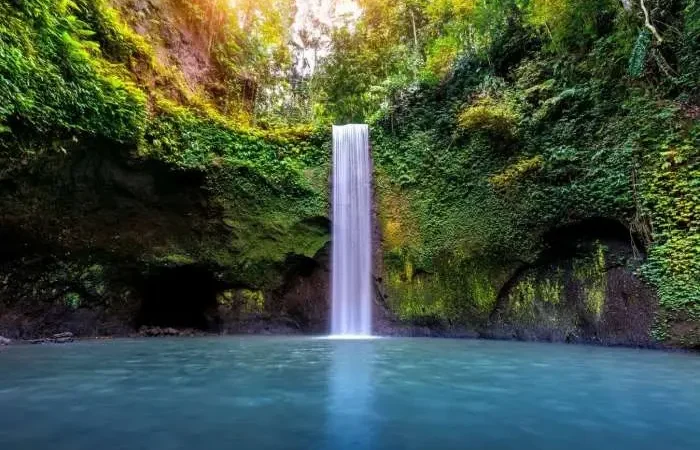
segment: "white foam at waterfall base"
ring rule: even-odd
[[[382,336],[369,335],[365,335],[343,334],[331,334],[333,335],[319,337],[318,339],[333,340],[369,340],[380,339]]]
[[[369,130],[367,125],[333,126],[333,161],[332,268],[331,335],[336,338],[367,337],[372,335],[371,240],[371,166],[369,152]]]

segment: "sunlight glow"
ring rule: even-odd
[[[292,29],[292,38],[294,45],[301,54],[298,70],[302,73],[308,74],[313,72],[319,59],[328,54],[329,36],[328,31],[333,28],[346,26],[351,27],[360,17],[361,9],[355,0],[296,0],[297,9]]]

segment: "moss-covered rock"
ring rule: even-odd
[[[443,328],[480,330],[484,335],[498,335],[497,328],[506,323],[508,337],[583,340],[649,345],[694,346],[698,319],[697,228],[697,183],[692,182],[698,163],[698,132],[696,84],[684,82],[695,70],[678,63],[676,76],[655,78],[646,70],[651,79],[643,81],[628,72],[628,55],[641,32],[623,20],[595,33],[584,47],[544,48],[538,40],[522,39],[532,32],[515,21],[484,54],[466,51],[441,83],[422,85],[397,95],[372,126],[373,155],[377,168],[377,192],[383,232],[384,274],[389,306],[397,317],[415,324],[431,323]],[[615,234],[621,228],[630,254],[645,254],[642,263],[600,271],[599,266],[610,256],[601,249],[581,259],[570,256],[554,268],[540,267],[548,252],[548,234],[580,223]],[[695,3],[677,10],[673,17],[688,36],[696,36]],[[662,51],[695,61],[698,47],[683,39],[667,43]],[[591,246],[602,234],[589,235],[585,225],[578,229]],[[612,332],[609,306],[620,321]]]
[[[195,38],[185,46],[171,45],[176,37],[167,26],[157,26],[138,17],[137,10],[150,7],[162,20],[186,34],[188,23],[183,17],[184,4],[174,1],[147,1],[128,7],[129,2],[28,0],[0,4],[0,207],[0,234],[16,241],[0,260],[0,276],[4,276],[2,325],[9,335],[32,336],[55,327],[50,321],[93,314],[71,330],[78,334],[125,332],[139,325],[140,309],[153,293],[148,281],[168,270],[191,267],[206,274],[203,289],[248,289],[256,295],[254,305],[272,317],[286,315],[280,290],[291,285],[295,270],[287,261],[296,257],[312,260],[328,243],[328,150],[326,139],[308,127],[257,130],[224,111],[211,94],[212,72],[202,78],[193,75],[182,51],[202,53],[202,43]],[[18,262],[30,257],[47,267],[24,267]],[[214,332],[221,326],[214,317],[200,321]]]

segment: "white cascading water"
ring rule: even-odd
[[[332,274],[331,334],[338,337],[370,336],[372,319],[371,254],[371,168],[369,150],[369,130],[367,125],[333,126],[333,159]]]

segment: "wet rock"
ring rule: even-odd
[[[9,345],[11,342],[11,340],[2,336],[0,336],[0,345]]]
[[[62,339],[71,338],[71,340],[74,336],[73,333],[69,332],[61,332],[63,333],[58,333],[53,335],[52,338],[55,339]]]
[[[70,332],[60,332],[62,333],[57,333],[48,338],[42,338],[29,340],[28,342],[32,344],[44,344],[48,343],[63,344],[73,342],[74,338],[74,334]]]
[[[587,222],[555,230],[547,238],[549,243],[546,252],[536,262],[517,271],[501,290],[496,306],[489,319],[489,323],[482,336],[487,338],[553,342],[582,343],[601,345],[622,345],[640,347],[652,347],[657,345],[649,330],[653,329],[659,303],[653,288],[645,283],[634,270],[641,262],[630,240],[631,232],[623,226],[604,222]]]
[[[177,329],[170,327],[160,327],[156,326],[150,327],[143,326],[139,331],[139,336],[150,337],[156,337],[179,336],[186,336],[188,337],[201,335],[204,333],[191,329]]]

